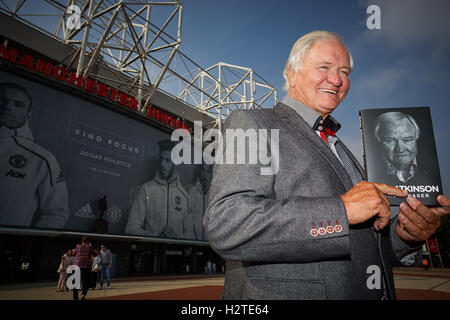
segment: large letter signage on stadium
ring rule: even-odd
[[[35,58],[31,54],[25,53],[19,58],[19,53],[17,49],[13,48],[8,49],[2,44],[0,44],[0,55],[4,60],[24,67],[31,71],[44,74],[48,77],[52,77],[57,80],[62,82],[66,82],[70,85],[72,85],[106,99],[109,95],[109,100],[123,107],[134,111],[138,111],[138,101],[133,97],[123,92],[117,90],[89,77],[85,78],[81,75],[77,76],[75,71],[67,69],[60,65],[55,67],[52,63],[39,58]],[[149,104],[147,108],[146,116],[162,123],[174,129],[185,129],[190,130],[189,125],[182,121],[176,119],[165,112]]]

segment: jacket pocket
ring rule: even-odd
[[[294,280],[270,278],[250,278],[244,291],[244,299],[257,300],[321,300],[326,299],[326,293],[325,282],[320,280]]]

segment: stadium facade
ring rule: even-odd
[[[83,235],[87,235],[96,248],[104,243],[114,254],[112,274],[116,277],[145,276],[165,274],[203,273],[208,260],[215,262],[220,272],[224,263],[210,248],[199,225],[204,208],[202,182],[202,165],[176,165],[170,178],[157,180],[163,176],[158,170],[161,166],[161,142],[169,140],[174,129],[191,129],[195,120],[208,124],[215,123],[215,119],[158,90],[153,94],[143,113],[139,110],[136,91],[125,84],[134,80],[122,73],[120,83],[113,81],[117,73],[100,59],[91,69],[97,76],[79,74],[71,64],[73,48],[7,15],[0,13],[0,89],[3,105],[13,100],[30,106],[25,123],[18,127],[3,125],[0,167],[1,173],[0,264],[0,282],[30,281],[55,279],[61,255],[75,247]],[[131,228],[131,211],[136,218],[141,229]],[[106,195],[107,207],[104,211],[98,201]],[[151,186],[146,197],[142,198],[144,184]],[[15,116],[3,110],[3,119]]]

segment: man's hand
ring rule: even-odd
[[[379,231],[389,224],[390,216],[390,205],[389,201],[385,195],[391,195],[401,197],[407,197],[407,192],[395,187],[389,185],[378,183],[372,183],[363,181],[358,183],[342,196],[341,197],[347,212],[348,221],[350,225],[361,223],[366,221],[375,216],[377,217],[374,223],[374,228]]]
[[[168,225],[166,225],[163,230],[162,230],[160,235],[164,237],[177,238],[178,236],[172,228]]]
[[[398,218],[398,222],[396,227],[396,231],[399,237],[406,242],[417,242],[429,239],[434,233],[440,225],[440,217],[450,213],[450,198],[440,195],[437,199],[439,203],[442,207],[436,207],[430,208],[424,205],[413,196],[407,198],[407,203],[401,203]]]

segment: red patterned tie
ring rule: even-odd
[[[328,117],[324,120],[322,117],[318,117],[312,127],[314,130],[319,131],[320,136],[324,142],[325,141],[328,145],[328,141],[327,136],[335,136],[336,131],[338,131],[341,126],[340,125],[337,121],[330,117]]]
[[[320,131],[320,137],[328,144],[327,136],[333,136],[335,135],[335,131],[333,131],[329,129],[324,126],[323,128],[324,129]]]

